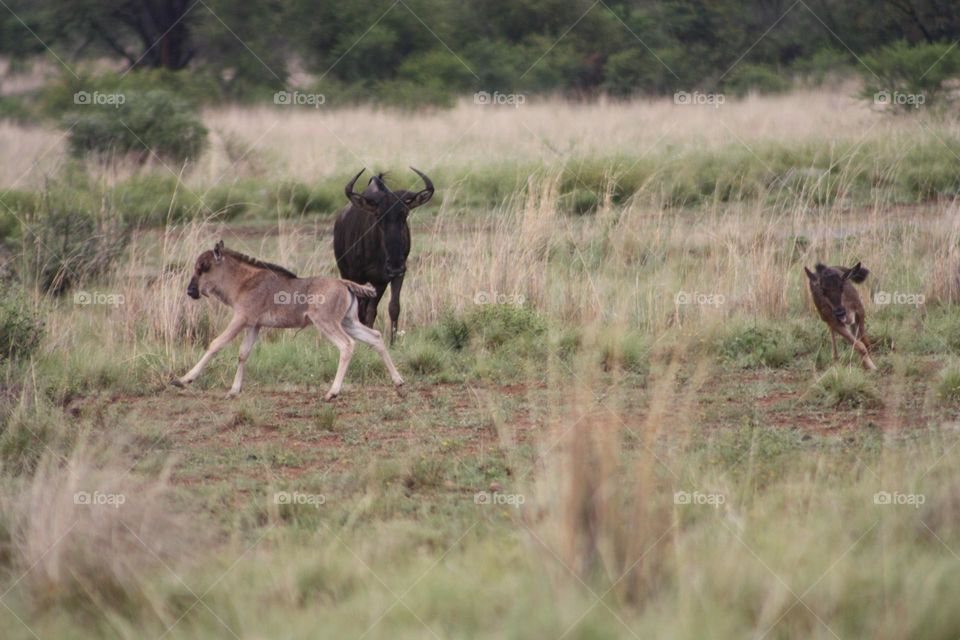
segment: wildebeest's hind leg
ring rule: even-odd
[[[238,365],[233,384],[228,394],[230,396],[235,396],[239,394],[241,390],[243,382],[245,362],[252,350],[257,338],[259,330],[257,327],[248,327],[242,344],[239,351],[238,360]]]
[[[355,307],[351,306],[343,320],[342,325],[345,331],[353,338],[369,345],[379,354],[387,368],[392,380],[398,389],[405,383],[396,368],[383,342],[380,332],[365,326],[357,319]]]
[[[403,276],[400,276],[391,281],[390,286],[391,290],[389,308],[388,307],[391,322],[390,331],[390,344],[393,345],[395,340],[398,329],[398,325],[400,310],[400,295],[403,282]]]
[[[192,382],[198,377],[214,355],[236,337],[245,324],[245,320],[239,316],[234,316],[226,330],[214,339],[203,356],[191,370],[181,378],[171,381],[173,385],[181,387]]]
[[[333,382],[324,399],[330,401],[338,396],[341,390],[346,371],[352,358],[355,342],[345,331],[343,327],[338,322],[325,318],[321,315],[310,312],[308,316],[322,334],[330,340],[339,349],[339,359],[338,368]]]

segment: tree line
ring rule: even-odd
[[[909,46],[956,42],[960,35],[960,3],[950,0],[419,0],[105,0],[10,0],[0,12],[0,54],[16,60],[52,51],[64,61],[110,57],[133,69],[187,70],[215,79],[226,93],[240,95],[254,87],[284,88],[299,69],[322,82],[362,91],[391,91],[441,95],[477,91],[556,92],[575,95],[610,94],[661,94],[698,88],[735,90],[746,86],[773,89],[796,74],[820,75],[846,66],[856,70],[862,57],[897,42]]]

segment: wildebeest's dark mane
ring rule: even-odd
[[[242,262],[258,268],[267,269],[289,278],[297,278],[296,274],[278,265],[260,260],[233,250],[224,248],[222,252],[227,255]]]

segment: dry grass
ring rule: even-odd
[[[511,396],[501,381],[471,419],[424,425],[411,406],[452,413],[479,395],[472,385],[421,385],[421,405],[354,397],[328,411],[302,414],[299,398],[268,419],[278,388],[291,384],[284,369],[230,419],[191,416],[180,396],[149,391],[188,366],[228,315],[216,301],[190,301],[183,292],[195,257],[222,236],[229,246],[308,274],[335,274],[328,218],[239,225],[207,220],[137,232],[114,274],[83,287],[123,297],[116,307],[34,297],[48,312],[46,341],[30,375],[61,375],[90,396],[128,391],[166,405],[161,425],[191,461],[183,498],[210,508],[233,543],[226,567],[210,561],[197,571],[219,590],[188,616],[194,598],[156,576],[160,566],[180,575],[194,566],[183,540],[198,552],[224,547],[183,534],[181,509],[167,501],[165,472],[149,474],[129,460],[153,448],[118,439],[118,430],[95,425],[119,444],[43,454],[37,472],[4,475],[0,484],[1,569],[13,579],[26,572],[12,609],[27,617],[44,608],[89,613],[92,621],[30,619],[43,631],[68,629],[78,637],[135,637],[142,626],[160,634],[184,615],[167,638],[222,637],[227,631],[207,606],[243,637],[314,637],[318,618],[330,637],[423,637],[429,630],[466,637],[702,637],[707,624],[716,637],[956,637],[960,618],[947,604],[955,591],[958,495],[951,407],[953,395],[943,392],[935,413],[921,389],[937,354],[916,335],[929,312],[948,329],[956,295],[960,224],[955,203],[945,199],[916,206],[814,204],[804,195],[775,184],[751,200],[709,201],[694,210],[659,205],[657,192],[615,203],[612,169],[593,213],[575,217],[564,204],[563,166],[570,158],[619,154],[630,160],[668,144],[685,153],[772,141],[789,145],[868,139],[895,149],[916,132],[919,119],[887,119],[830,92],[728,102],[719,110],[646,102],[581,105],[553,102],[493,110],[462,103],[452,111],[408,115],[367,109],[286,113],[269,109],[220,109],[205,114],[218,139],[211,152],[184,172],[186,184],[208,186],[222,176],[311,180],[343,174],[353,167],[454,166],[466,174],[495,165],[528,162],[538,165],[492,210],[465,211],[452,194],[469,187],[457,182],[441,186],[442,201],[412,216],[414,243],[401,320],[417,341],[448,314],[468,319],[480,298],[521,297],[552,329],[580,331],[581,347],[563,363],[551,352],[517,365],[533,371],[526,398]],[[821,394],[843,400],[869,395],[872,406],[833,409],[802,395],[823,367],[809,347],[798,366],[787,355],[789,389],[769,393],[769,369],[726,380],[731,363],[702,348],[705,341],[744,326],[782,332],[776,339],[827,341],[810,307],[802,265],[858,261],[873,271],[862,291],[869,314],[908,338],[883,358],[897,374],[843,373],[822,384]],[[488,470],[529,501],[508,515],[475,509],[469,494]],[[321,510],[279,509],[268,497],[280,473],[293,490],[304,476],[334,498]],[[273,357],[298,369],[317,345],[284,334],[264,339],[253,359]],[[814,437],[803,419],[814,411],[836,411],[866,426],[862,410],[884,424]],[[767,429],[756,421],[755,403],[789,402],[798,429]],[[266,453],[262,442],[303,417],[336,428],[285,436],[298,447]],[[78,489],[130,498],[122,509],[98,513],[71,502]],[[926,308],[879,308],[870,294],[879,291],[925,294]],[[649,374],[625,371],[624,336],[642,337],[627,349],[653,349]],[[873,500],[879,490],[926,496],[923,509],[878,506]],[[482,447],[448,455],[449,438],[474,429]],[[400,450],[397,440],[422,428],[425,444]],[[0,181],[9,178],[17,162],[1,147]],[[150,415],[133,409],[123,424],[136,431]],[[724,499],[716,504],[678,501],[675,493]],[[270,487],[248,475],[253,467],[267,470]],[[520,436],[517,417],[538,424]],[[78,428],[64,413],[61,431]],[[840,168],[841,191],[851,174]]]

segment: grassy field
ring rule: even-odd
[[[597,104],[535,103],[513,109],[461,104],[453,110],[413,115],[367,109],[327,112],[226,108],[204,114],[215,139],[205,156],[188,166],[75,163],[66,159],[58,132],[0,125],[0,199],[11,219],[7,264],[19,269],[17,313],[43,320],[43,337],[32,356],[5,360],[0,410],[0,614],[4,637],[23,638],[953,638],[959,634],[960,565],[960,222],[956,212],[958,124],[928,115],[889,116],[827,91],[727,102],[719,108],[651,102]],[[184,293],[194,258],[216,242],[308,274],[335,274],[330,231],[345,179],[361,168],[390,171],[393,184],[414,183],[408,164],[430,173],[439,188],[435,201],[410,217],[414,241],[394,358],[408,383],[399,398],[374,352],[358,346],[343,395],[332,404],[321,401],[336,367],[335,351],[312,331],[266,333],[249,359],[243,396],[227,400],[237,346],[228,347],[187,392],[167,384],[193,364],[229,317],[213,300],[191,301]],[[861,290],[878,372],[866,372],[846,345],[833,363],[826,329],[811,305],[802,266],[859,262],[873,272]],[[97,212],[92,257],[110,256],[98,270],[78,270],[61,296],[40,292],[57,242],[69,243],[68,212],[81,205]]]

